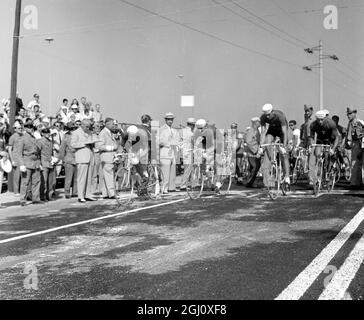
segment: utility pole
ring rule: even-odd
[[[319,60],[320,80],[320,110],[323,110],[324,107],[322,106],[324,105],[323,94],[324,89],[323,82],[323,67],[324,69],[323,62],[323,49],[322,40],[320,40],[319,43]]]
[[[10,104],[10,127],[12,128],[14,124],[15,120],[16,110],[16,101],[17,85],[18,63],[19,41],[20,32],[21,10],[21,6],[22,0],[17,0],[16,2],[15,17],[15,21],[13,37],[12,65],[11,74],[11,81]]]
[[[10,101],[10,112],[9,116],[10,126],[11,130],[13,130],[13,126],[15,121],[16,109],[17,80],[18,68],[18,62],[19,42],[20,30],[21,12],[22,2],[21,0],[17,0],[16,3],[15,16],[15,20],[13,36],[13,44],[12,59],[11,78]],[[8,176],[8,192],[14,192],[13,177],[13,171]]]
[[[323,44],[321,39],[318,46],[311,48],[304,49],[304,51],[310,54],[314,54],[314,50],[319,52],[319,62],[320,63],[309,66],[304,66],[303,69],[307,71],[312,71],[313,68],[319,68],[319,93],[320,91],[319,104],[320,110],[324,110],[324,67],[323,60],[326,59],[331,59],[338,62],[339,58],[335,55],[324,55],[323,52]]]
[[[49,97],[48,114],[51,115],[52,113],[52,107],[51,109],[52,101],[52,59],[51,61],[52,57],[50,55],[49,57],[48,67],[49,77]],[[44,40],[47,41],[49,45],[56,39],[49,37]]]

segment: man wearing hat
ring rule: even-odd
[[[32,198],[32,202],[35,204],[42,203],[40,200],[40,182],[41,184],[40,169],[41,166],[40,161],[40,151],[36,140],[34,136],[34,128],[32,124],[27,124],[23,127],[25,128],[25,132],[21,140],[19,148],[20,154],[19,160],[19,164],[21,175],[21,179],[20,202],[23,207],[26,203],[26,200],[28,185],[31,190]]]
[[[313,121],[315,120],[313,112],[313,107],[309,105],[304,105],[304,116],[305,122],[302,124],[301,129],[301,138],[300,136],[301,142],[301,146],[305,148],[307,148],[309,145],[310,131],[310,127]]]
[[[17,121],[16,121],[13,126],[14,130],[14,134],[10,137],[8,145],[8,150],[11,162],[12,162],[13,170],[13,186],[15,195],[19,196],[20,194],[20,177],[21,177],[19,168],[20,166],[19,162],[20,156],[20,145],[21,139],[23,136],[23,128],[21,124]]]
[[[78,198],[79,202],[84,203],[87,201],[96,201],[97,199],[93,198],[92,195],[93,191],[92,186],[92,180],[94,165],[94,156],[93,149],[95,145],[95,141],[92,134],[91,127],[92,127],[91,120],[85,119],[81,122],[81,126],[76,130],[72,132],[71,139],[71,147],[75,149],[75,160],[77,164],[77,184]]]
[[[71,133],[76,129],[74,122],[68,122],[67,125],[68,132],[64,135],[64,139],[62,140],[59,152],[59,159],[64,162],[65,174],[65,181],[64,185],[65,193],[65,198],[68,199],[72,197],[77,197],[77,165],[75,159],[75,149],[71,145]],[[72,187],[72,196],[71,194],[71,186]]]
[[[40,98],[38,94],[36,92],[33,96],[34,100],[30,101],[28,105],[27,106],[27,110],[33,112],[34,110],[34,106],[36,105],[40,106],[40,102],[39,101]]]
[[[192,159],[192,144],[193,134],[195,129],[196,119],[194,118],[188,118],[187,121],[187,125],[186,127],[182,129],[182,151],[183,161],[184,171],[181,182],[180,188],[181,190],[185,190],[186,188],[187,180],[191,170],[193,166]]]
[[[362,177],[362,173],[364,161],[364,150],[363,146],[364,128],[364,121],[357,119],[357,110],[353,107],[347,107],[347,116],[349,121],[348,126],[346,140],[347,145],[351,148],[351,161],[352,169],[350,185],[350,189],[360,189],[363,183]]]
[[[310,128],[311,132],[310,139],[310,145],[315,144],[322,144],[331,146],[329,153],[325,153],[325,158],[328,159],[336,154],[338,145],[339,145],[340,135],[336,125],[334,121],[327,116],[327,112],[325,110],[321,110],[316,113],[316,120],[312,123]],[[315,182],[317,177],[316,167],[317,159],[322,153],[322,147],[316,147],[313,151],[311,155],[312,160],[309,164],[309,169],[310,181]],[[326,170],[329,170],[330,161],[326,161],[327,165]]]
[[[246,185],[247,188],[251,188],[253,185],[260,168],[261,164],[261,155],[259,152],[260,134],[259,130],[260,124],[260,117],[255,117],[251,119],[251,127],[247,130],[245,139],[246,141],[246,147],[245,149],[248,155],[249,166],[249,170],[250,174],[248,178],[248,181]]]
[[[40,193],[40,197],[42,201],[51,201],[53,197],[54,193],[53,187],[55,175],[54,174],[54,165],[52,164],[53,148],[53,140],[51,136],[51,130],[48,128],[44,128],[42,131],[42,138],[37,141],[37,144],[40,151],[40,160],[42,168],[41,173],[42,173],[41,180]]]
[[[82,115],[79,111],[79,106],[77,104],[73,104],[70,109],[72,110],[69,112],[68,113],[68,122],[72,121],[76,122],[77,121],[82,121]]]
[[[115,154],[118,149],[118,144],[114,137],[113,132],[115,128],[114,125],[114,119],[110,118],[105,118],[105,126],[102,130],[98,136],[99,142],[96,143],[96,149],[99,151],[103,178],[101,182],[100,181],[102,195],[104,199],[115,199],[115,194],[114,171],[114,165],[113,163]]]
[[[161,169],[163,173],[164,178],[163,185],[162,189],[164,194],[168,194],[168,191],[176,191],[176,187],[175,183],[176,177],[176,165],[178,154],[178,150],[180,143],[181,138],[177,130],[171,127],[175,118],[172,112],[165,115],[165,124],[160,129],[159,143],[160,151],[160,157]]]
[[[286,152],[281,151],[281,158],[283,158],[283,169],[285,177],[285,183],[290,184],[289,170],[288,147],[288,123],[285,115],[282,111],[273,109],[272,104],[265,104],[262,109],[263,113],[260,119],[262,129],[260,143],[263,144],[269,144],[273,143],[279,139],[281,143],[285,146]],[[271,165],[270,159],[272,159],[271,151],[269,151],[264,153],[264,157],[262,165],[263,171],[263,181],[265,186],[268,186],[269,169]]]

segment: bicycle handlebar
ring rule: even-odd
[[[270,144],[264,144],[259,147],[265,148],[264,147],[274,146],[281,147],[285,147],[285,145],[281,143],[272,143]]]
[[[311,147],[320,147],[327,148],[331,148],[331,146],[330,145],[318,144],[312,144]]]

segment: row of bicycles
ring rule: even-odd
[[[269,196],[274,201],[280,194],[287,195],[287,192],[291,190],[291,186],[294,186],[303,181],[309,181],[309,153],[316,153],[315,171],[313,175],[313,187],[314,195],[317,196],[325,189],[330,193],[334,188],[336,183],[343,178],[349,182],[351,178],[351,170],[349,158],[345,152],[341,157],[329,155],[330,149],[330,145],[316,144],[312,145],[310,150],[300,147],[296,148],[294,151],[293,161],[290,161],[290,184],[285,182],[283,168],[279,154],[285,148],[283,144],[277,143],[273,143],[260,146],[267,152],[268,148],[271,156],[267,187]],[[249,162],[245,155],[240,163],[240,170],[243,180],[247,180],[250,174],[249,169]]]
[[[138,158],[134,153],[124,153],[115,155],[114,164],[114,170],[116,197],[119,206],[128,204],[137,199],[148,200],[148,199],[155,200],[163,198],[164,176],[159,164],[155,164],[149,163],[142,167],[139,163]],[[206,160],[209,157],[201,149],[193,150],[192,164],[184,166],[187,171],[187,175],[185,189],[187,196],[191,199],[196,199],[201,197],[204,192],[209,191],[218,196],[223,196],[229,193],[235,171],[235,166],[232,156],[232,152],[225,152],[218,156],[217,165],[210,166]]]
[[[315,171],[313,175],[313,183],[314,195],[318,195],[324,190],[331,192],[339,180],[343,178],[350,182],[351,174],[349,160],[344,153],[343,158],[329,155],[330,145],[316,144],[311,146],[311,150],[299,147],[294,150],[294,161],[290,161],[290,185],[285,181],[283,167],[280,155],[285,146],[277,142],[260,146],[271,155],[267,187],[269,197],[273,200],[277,199],[280,194],[287,195],[291,188],[303,181],[309,181],[309,154],[315,152],[316,158]],[[235,174],[235,159],[231,150],[226,151],[214,156],[214,165],[209,164],[208,156],[202,149],[190,150],[193,154],[192,163],[184,166],[187,171],[184,191],[190,199],[197,199],[206,193],[218,196],[224,196],[229,193]],[[137,157],[132,153],[124,153],[116,155],[115,162],[115,188],[119,205],[125,205],[136,199],[150,199],[154,200],[162,198],[164,181],[163,173],[159,165],[150,163],[146,164],[141,172]],[[238,164],[243,177],[246,181],[250,174],[248,158],[244,156]]]

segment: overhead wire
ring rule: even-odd
[[[208,37],[229,45],[249,52],[254,54],[259,55],[272,60],[297,67],[301,66],[297,64],[268,54],[241,45],[229,40],[220,37],[205,31],[196,28],[168,17],[139,5],[130,2],[125,0],[117,0],[120,2],[128,5],[145,12],[149,14],[160,18],[164,20],[188,29]]]
[[[257,27],[266,31],[289,43],[301,49],[302,49],[302,46],[297,44],[297,43],[282,37],[282,36],[271,30],[263,26],[258,24],[254,21],[242,15],[230,8],[221,3],[216,0],[210,0],[213,2],[224,8],[226,10],[238,16],[242,19],[249,22]]]

